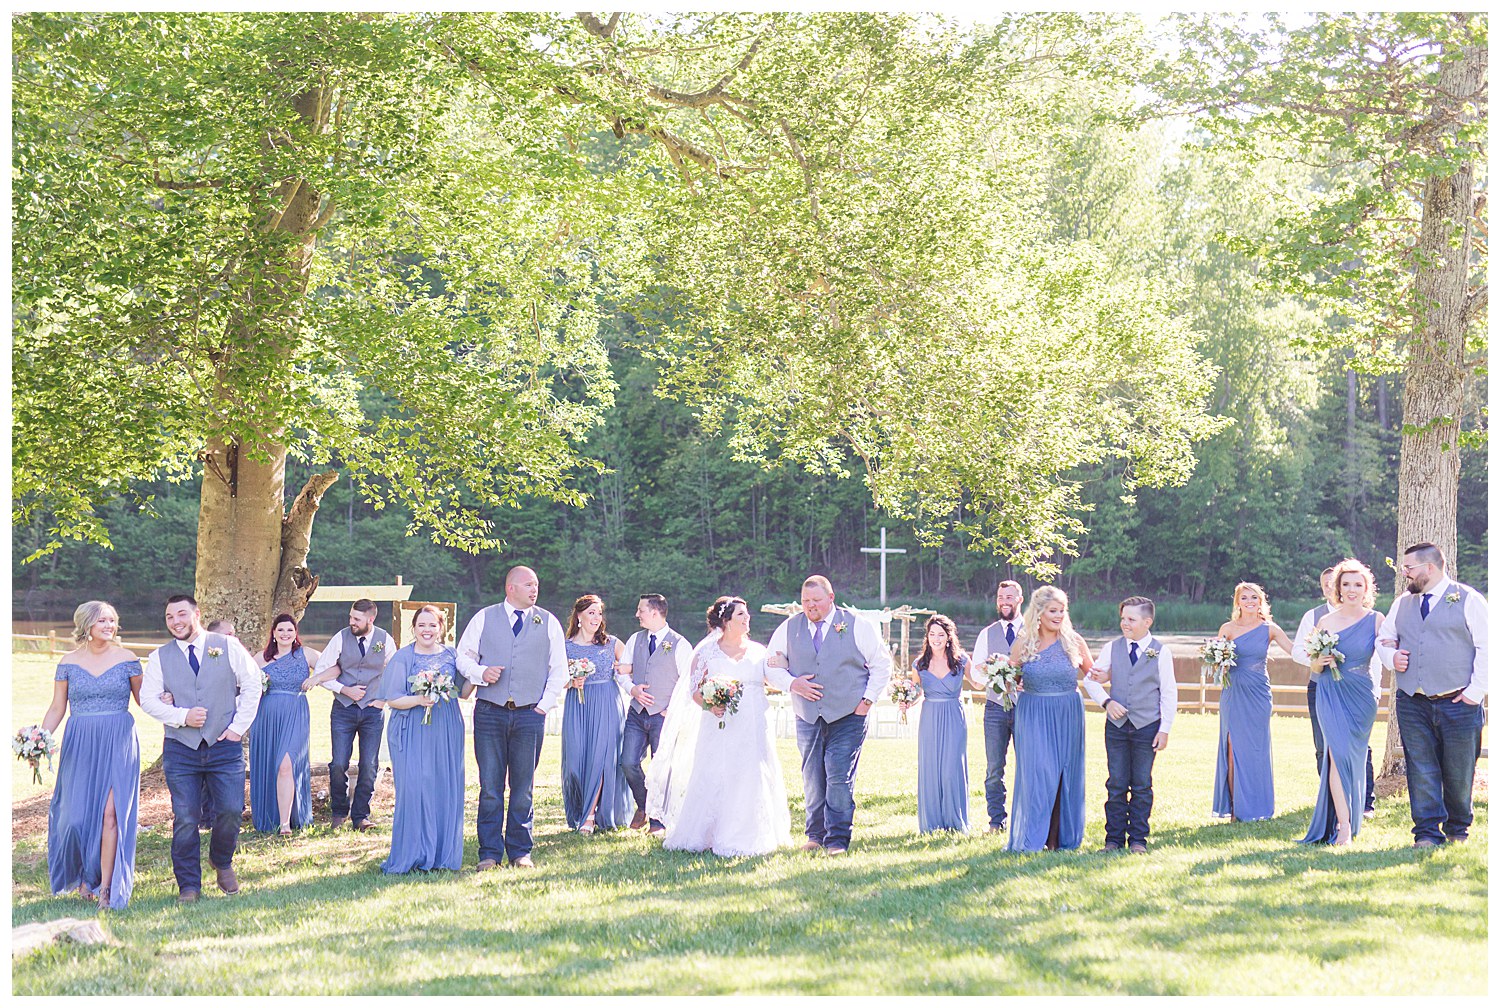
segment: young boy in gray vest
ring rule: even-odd
[[[1146,853],[1149,834],[1149,818],[1153,802],[1152,771],[1156,754],[1165,748],[1176,711],[1177,695],[1173,658],[1168,646],[1150,633],[1154,618],[1154,603],[1148,598],[1133,595],[1119,605],[1121,635],[1104,646],[1083,686],[1106,711],[1105,746],[1108,770],[1104,851],[1118,851],[1128,846],[1131,853]]]
[[[1325,601],[1304,614],[1295,636],[1291,656],[1294,661],[1310,670],[1306,692],[1308,710],[1314,745],[1316,767],[1322,769],[1325,749],[1324,736],[1316,715],[1316,696],[1322,672],[1312,668],[1312,659],[1307,650],[1307,644],[1318,623],[1336,603],[1333,582],[1334,567],[1327,567],[1320,576],[1319,583]],[[1362,814],[1367,818],[1374,814],[1374,778],[1372,750],[1367,746],[1365,806]]]
[[[375,625],[379,607],[371,599],[360,599],[351,606],[348,627],[334,635],[322,652],[311,678],[335,694],[330,716],[332,758],[329,767],[331,827],[340,828],[348,817],[354,828],[363,831],[371,828],[370,805],[379,767],[379,756],[384,724],[384,704],[377,699],[384,670],[395,649],[391,635]],[[356,737],[359,744],[358,775],[351,802],[347,777]]]
[[[1394,707],[1407,763],[1406,774],[1416,848],[1467,841],[1473,818],[1472,791],[1474,772],[1481,749],[1487,679],[1487,603],[1480,593],[1448,577],[1444,553],[1435,544],[1423,542],[1406,549],[1400,573],[1408,579],[1407,592],[1395,598],[1377,641],[1382,660],[1394,668]]]

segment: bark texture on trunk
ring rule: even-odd
[[[1475,201],[1473,160],[1450,175],[1429,177],[1424,187],[1415,288],[1418,304],[1418,322],[1404,375],[1403,425],[1398,482],[1397,558],[1410,545],[1425,541],[1440,546],[1448,560],[1448,573],[1456,578],[1459,436],[1468,373],[1465,352]],[[1452,96],[1474,95],[1485,81],[1485,51],[1477,46],[1462,47],[1460,58],[1443,64],[1438,89]],[[1391,718],[1380,776],[1405,774],[1398,724]],[[1405,591],[1404,580],[1397,576],[1396,592]]]

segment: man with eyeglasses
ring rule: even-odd
[[[1466,841],[1473,820],[1472,789],[1484,722],[1483,701],[1487,692],[1487,602],[1477,591],[1448,577],[1441,548],[1425,542],[1407,548],[1400,571],[1408,580],[1407,593],[1396,598],[1382,627],[1382,657],[1395,671],[1395,712],[1406,759],[1409,797],[1416,848]]]

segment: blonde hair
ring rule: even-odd
[[[1081,664],[1084,645],[1081,638],[1074,629],[1067,611],[1068,598],[1064,591],[1053,586],[1041,586],[1034,591],[1023,613],[1021,662],[1033,660],[1039,652],[1039,620],[1041,612],[1053,602],[1061,602],[1064,607],[1064,618],[1058,633],[1063,649],[1075,667]]]
[[[1266,623],[1272,622],[1271,608],[1268,597],[1263,587],[1256,583],[1250,582],[1241,582],[1235,586],[1232,597],[1232,609],[1230,622],[1238,622],[1242,616],[1238,601],[1238,597],[1242,590],[1247,588],[1252,590],[1258,597],[1261,603],[1261,609],[1262,621]]]
[[[1342,576],[1346,573],[1357,573],[1364,577],[1366,584],[1366,590],[1360,604],[1365,608],[1373,608],[1378,593],[1373,573],[1364,563],[1354,558],[1344,558],[1333,569],[1333,590],[1334,598],[1330,604],[1337,605],[1341,597],[1340,584]]]
[[[87,642],[92,625],[107,613],[115,616],[118,622],[118,612],[107,602],[91,600],[81,604],[75,609],[73,639],[75,644],[81,645]],[[116,633],[118,639],[118,626]]]

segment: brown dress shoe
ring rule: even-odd
[[[1432,848],[1437,846],[1436,842],[1427,838],[1422,838],[1414,841],[1413,847],[1418,848]]]
[[[1108,841],[1100,849],[1100,853],[1116,852],[1122,849],[1122,845],[1116,842]]]
[[[643,809],[637,809],[630,823],[629,828],[633,830],[642,828],[647,822],[647,816]]]
[[[331,820],[331,828],[337,830],[341,828],[346,820],[346,817],[342,816],[334,816]]]
[[[1134,841],[1129,844],[1129,852],[1133,854],[1143,854],[1147,852],[1147,846],[1144,842],[1138,841]]]
[[[240,888],[233,866],[226,868],[216,868],[216,881],[219,888],[228,895],[238,894]]]
[[[815,841],[809,840],[801,845],[800,850],[808,852],[816,851],[822,849],[822,845]]]
[[[497,868],[499,863],[494,859],[486,858],[479,861],[476,866],[476,871],[481,872]]]
[[[535,866],[529,854],[523,855],[510,861],[511,866],[517,868],[534,868]]]
[[[362,832],[370,830],[376,825],[369,819],[363,819],[352,824],[354,829]]]
[[[195,889],[184,889],[179,892],[177,902],[181,905],[187,905],[196,903],[200,895],[199,890]]]

